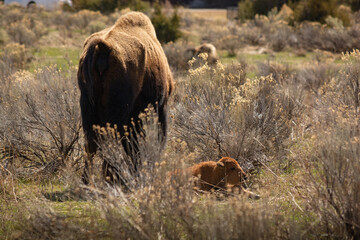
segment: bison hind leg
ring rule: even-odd
[[[160,132],[159,132],[162,145],[163,148],[164,146],[166,141],[167,125],[167,107],[164,103],[162,106],[160,106],[158,110],[159,122],[161,126]]]
[[[85,146],[86,154],[84,171],[81,179],[84,184],[87,185],[93,182],[93,158],[95,154],[97,149],[97,144],[96,146],[95,140],[91,139],[92,140],[88,140],[86,145]]]

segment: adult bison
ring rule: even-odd
[[[134,127],[137,132],[140,128],[139,115],[149,104],[153,105],[157,112],[161,130],[161,134],[165,140],[167,125],[167,104],[169,96],[173,89],[173,78],[166,57],[160,44],[156,37],[155,29],[147,16],[139,12],[130,12],[120,17],[114,25],[99,32],[93,34],[85,40],[83,51],[80,58],[78,72],[78,84],[81,92],[80,103],[83,127],[86,139],[86,151],[88,155],[85,166],[83,181],[88,183],[92,165],[92,157],[97,149],[97,139],[96,134],[93,130],[94,125],[104,126],[108,123],[112,125],[117,125],[120,135],[124,136],[124,126]],[[126,147],[125,146],[136,146],[136,144],[127,144],[124,139],[123,145],[128,154],[136,153],[137,149]],[[113,176],[107,176],[107,163],[103,162],[103,170],[107,179]],[[132,120],[135,124],[131,124]]]

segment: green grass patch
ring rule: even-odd
[[[297,65],[302,64],[309,61],[313,56],[313,54],[312,53],[308,53],[304,56],[298,56],[293,53],[289,52],[275,52],[277,53],[257,54],[243,53],[239,56],[244,58],[249,65],[257,64],[257,63],[261,62],[274,61],[279,62],[284,64]]]
[[[315,59],[317,55],[322,59],[321,55],[313,52],[307,52],[302,55],[299,55],[290,51],[286,51],[269,53],[251,53],[247,52],[239,53],[238,56],[233,56],[229,57],[227,51],[217,51],[223,64],[226,64],[239,61],[237,59],[243,58],[250,65],[254,65],[260,62],[274,61],[285,64],[296,65],[300,65],[311,61]],[[341,63],[343,62],[340,58],[335,56],[333,59],[333,63]]]
[[[57,65],[60,69],[68,68],[70,66],[76,66],[78,63],[81,50],[80,48],[65,48],[61,47],[57,48],[49,47],[51,48],[45,48],[33,49],[31,52],[34,58],[31,65],[29,71],[34,72],[37,68],[41,68],[47,66],[53,65]]]
[[[106,221],[101,216],[101,211],[98,207],[95,201],[73,200],[71,191],[69,191],[68,186],[58,181],[50,181],[46,183],[41,183],[34,181],[18,181],[14,186],[14,194],[16,197],[11,194],[7,196],[3,195],[0,195],[0,239],[13,239],[19,234],[24,231],[24,226],[28,226],[27,221],[31,220],[30,216],[36,216],[38,210],[50,208],[53,209],[58,216],[62,216],[68,224],[75,224],[78,226],[84,226],[85,229],[90,229],[89,225],[96,225],[96,229],[106,229],[108,226]],[[49,198],[50,195],[54,198]],[[10,192],[11,188],[8,189]]]

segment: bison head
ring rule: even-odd
[[[234,185],[238,185],[240,184],[247,179],[247,175],[240,166],[238,162],[234,159],[229,157],[222,157],[217,163],[217,168],[222,172],[221,176],[222,174],[226,180],[227,185],[228,184]]]

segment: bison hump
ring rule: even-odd
[[[127,32],[132,28],[140,28],[149,34],[152,38],[156,39],[156,35],[155,30],[148,16],[147,16],[141,12],[139,12],[133,11],[135,12],[130,12],[120,17],[117,21],[114,27],[119,29],[123,29],[121,30]]]

